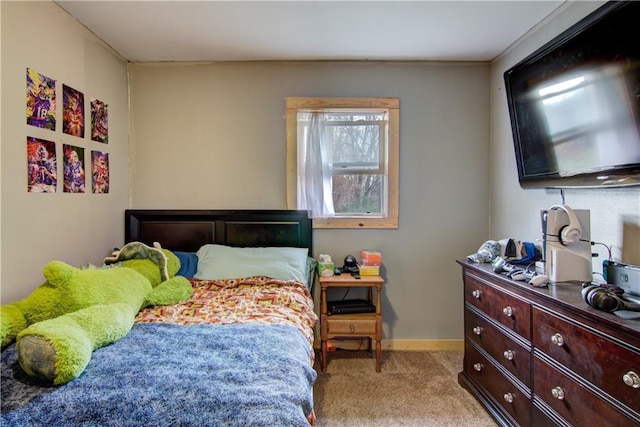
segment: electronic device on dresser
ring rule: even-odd
[[[590,211],[582,209],[575,210],[566,205],[555,205],[546,210],[541,211],[541,231],[543,243],[543,254],[544,272],[552,283],[569,281],[588,282],[592,281],[592,258],[590,238]]]
[[[604,266],[604,275],[607,282],[623,289],[625,293],[640,297],[640,266],[610,261],[605,261]]]
[[[335,269],[335,275],[339,275],[343,273],[347,273],[352,275],[356,279],[360,279],[360,273],[356,258],[351,255],[347,255],[344,260],[344,264],[343,267],[339,267]]]

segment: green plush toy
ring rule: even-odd
[[[169,305],[188,299],[194,291],[187,279],[176,274],[180,267],[180,261],[174,254],[155,245],[150,247],[138,242],[131,242],[105,260],[105,264],[120,263],[117,267],[79,269],[58,261],[52,261],[45,266],[43,271],[46,281],[26,298],[0,307],[0,334],[3,348],[16,340],[19,364],[27,374],[33,377],[50,380],[56,385],[64,384],[78,377],[89,363],[93,351],[125,336],[131,330],[136,315],[140,309],[150,305]]]

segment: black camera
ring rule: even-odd
[[[345,273],[351,274],[356,280],[361,278],[359,274],[359,268],[355,257],[349,255],[344,258],[344,267],[339,267],[335,269],[335,274],[338,275]]]

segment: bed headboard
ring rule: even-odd
[[[312,244],[312,223],[306,211],[296,210],[125,210],[125,243],[139,241],[151,246],[156,240],[166,249],[177,251],[196,252],[203,244],[212,243],[240,247],[265,247],[269,246],[282,247],[303,247],[309,249],[309,256],[313,257]]]

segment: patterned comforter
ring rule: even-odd
[[[241,279],[211,280],[190,279],[195,292],[190,299],[180,304],[147,308],[141,311],[136,318],[136,323],[146,323],[159,322],[185,325],[204,324],[229,324],[240,323],[289,324],[295,326],[306,338],[312,347],[314,338],[313,329],[318,319],[313,310],[313,301],[307,287],[300,282],[277,280],[261,276]]]

